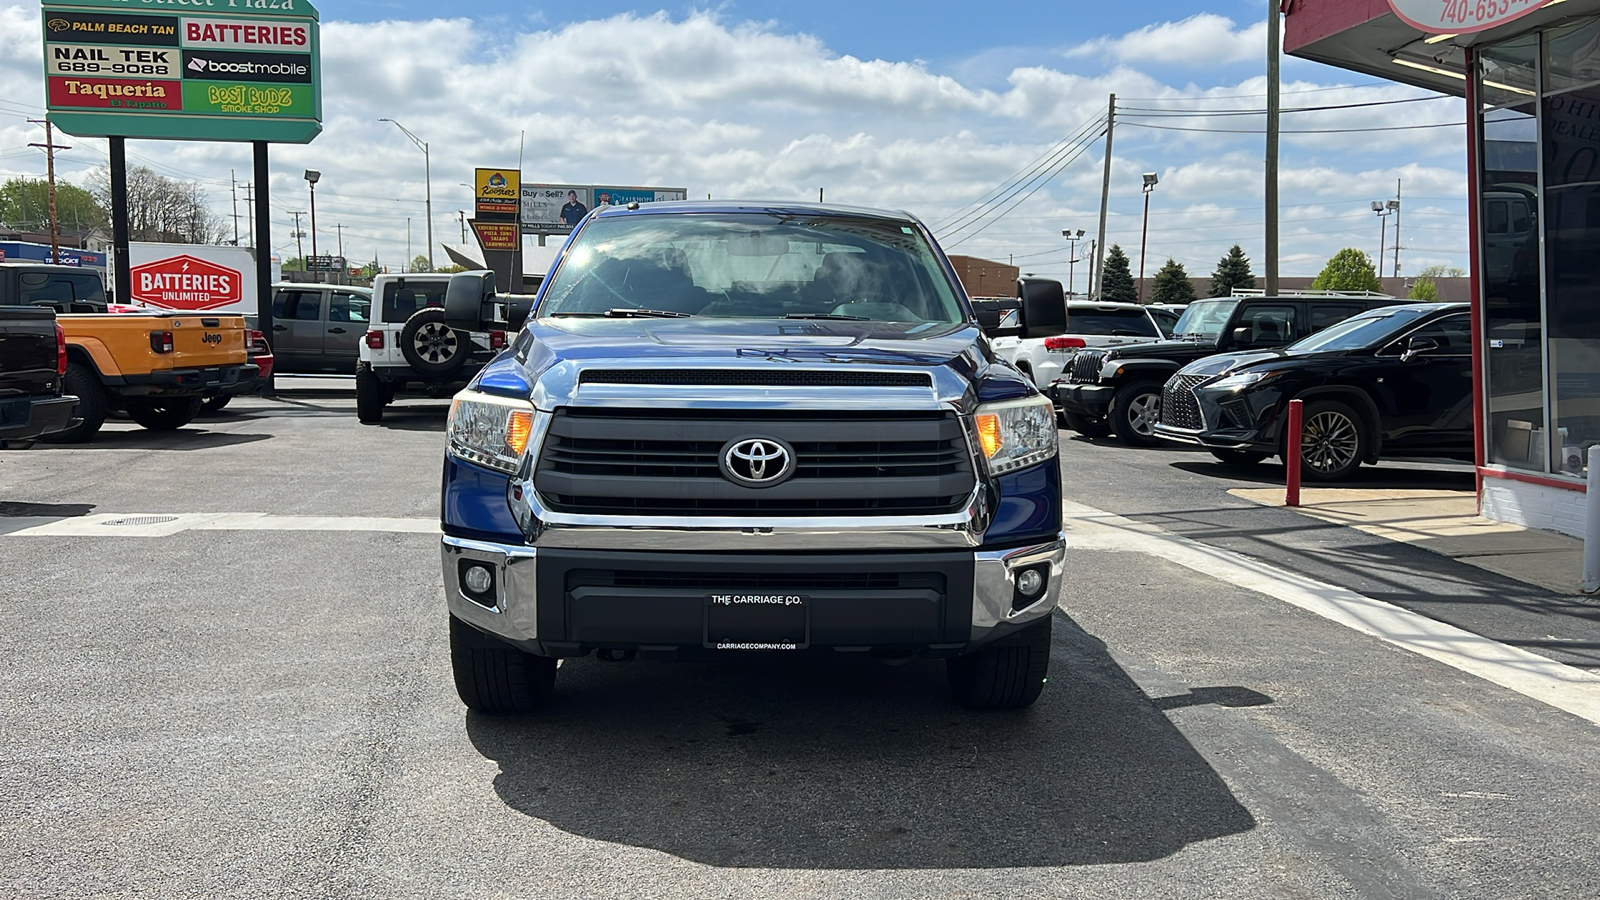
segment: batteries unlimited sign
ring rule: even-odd
[[[72,135],[307,143],[321,131],[320,54],[317,10],[303,0],[46,0],[42,7],[48,107],[55,124]]]

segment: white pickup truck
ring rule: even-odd
[[[1060,335],[1028,338],[1011,336],[991,338],[991,343],[996,353],[1029,376],[1041,390],[1047,390],[1053,381],[1061,377],[1065,364],[1077,350],[1165,340],[1178,318],[1178,311],[1163,307],[1128,303],[1074,301],[1068,303],[1068,321],[1066,330]]]

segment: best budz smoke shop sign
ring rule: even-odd
[[[53,121],[70,134],[142,138],[307,143],[321,131],[320,54],[317,10],[303,0],[48,0],[41,6],[48,105]]]

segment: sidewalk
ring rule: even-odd
[[[1583,595],[1579,589],[1582,579],[1582,541],[1573,537],[1488,520],[1477,515],[1475,494],[1470,491],[1303,488],[1299,513],[1377,536],[1418,546],[1473,566],[1558,593],[1600,604],[1600,595]],[[1283,507],[1285,493],[1283,487],[1232,489],[1229,494],[1266,506]]]

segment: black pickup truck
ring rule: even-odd
[[[1220,352],[1276,349],[1369,309],[1405,302],[1380,295],[1327,295],[1258,296],[1211,298],[1189,304],[1174,328],[1173,340],[1077,352],[1048,391],[1059,407],[1065,426],[1089,437],[1103,437],[1112,432],[1131,446],[1156,446],[1163,442],[1155,434],[1165,382],[1184,366],[1196,360]]]
[[[65,338],[52,309],[40,307],[0,307],[0,448],[19,449],[28,447],[41,435],[61,431],[73,422],[72,413],[77,400],[76,396],[62,396],[62,379],[66,363]]]

